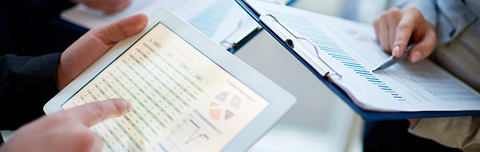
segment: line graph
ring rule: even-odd
[[[192,117],[190,113],[190,118],[180,120],[182,121],[170,130],[171,134],[166,139],[177,149],[181,151],[190,151],[206,145],[207,145],[209,141],[211,138],[208,131],[193,117]]]
[[[197,135],[195,134],[199,131],[200,127],[194,122],[192,122],[194,121],[190,119],[190,122],[198,128],[194,130],[196,131],[193,132],[185,143],[186,144],[195,140],[202,137],[206,138],[208,141],[209,137],[205,134],[197,134]]]

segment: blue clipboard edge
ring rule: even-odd
[[[235,0],[255,21],[259,24],[271,35],[283,46],[303,64],[318,78],[329,88],[336,94],[352,108],[365,119],[374,121],[381,120],[393,120],[413,118],[423,118],[444,117],[467,116],[480,115],[480,111],[431,111],[409,112],[382,112],[367,110],[365,110],[356,105],[345,92],[333,83],[331,83],[328,79],[323,77],[308,63],[301,57],[292,49],[285,44],[273,31],[263,24],[261,23],[259,18],[260,14],[256,13],[244,0]]]

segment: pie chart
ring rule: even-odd
[[[241,100],[239,96],[233,93],[227,92],[220,92],[209,104],[209,111],[210,117],[216,120],[228,120],[232,118],[235,114],[234,112],[240,108],[241,104]]]

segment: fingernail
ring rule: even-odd
[[[412,53],[410,61],[413,63],[418,62],[421,58],[421,53],[418,51],[416,51]]]
[[[400,55],[399,56],[400,50],[399,46],[397,46],[393,49],[392,54],[394,57],[399,57]]]
[[[132,108],[131,103],[127,100],[123,99],[122,102],[124,105],[127,111],[130,112]]]

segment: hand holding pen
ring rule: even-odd
[[[387,59],[375,67],[372,71],[373,72],[374,72],[378,71],[383,70],[398,62],[402,61],[407,55],[408,57],[410,50],[416,45],[409,45],[405,50],[403,54],[399,57],[398,58],[393,56],[393,55],[391,56]]]
[[[375,32],[383,51],[387,53],[392,53],[392,57],[398,58],[405,54],[402,50],[406,49],[409,42],[417,44],[408,52],[408,59],[413,63],[417,62],[425,58],[431,54],[437,43],[437,41],[435,33],[429,22],[425,20],[421,12],[416,7],[408,7],[408,8],[401,10],[397,8],[392,8],[383,12],[381,16],[374,21]],[[412,126],[416,126],[420,119],[408,119]]]
[[[425,58],[431,54],[436,45],[437,41],[435,33],[430,24],[424,18],[421,12],[416,7],[409,7],[402,10],[395,7],[383,12],[381,16],[374,21],[375,32],[381,47],[384,52],[392,54],[393,58],[398,58],[402,57],[407,49],[407,45],[410,43],[415,43],[415,46],[411,48],[406,57],[413,63],[417,62]]]

